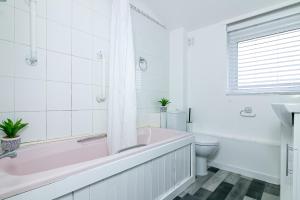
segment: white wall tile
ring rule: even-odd
[[[1,29],[0,34],[0,39],[2,39],[12,41],[14,40],[14,8],[11,7],[6,5],[1,5],[0,8],[0,25]]]
[[[38,141],[47,139],[46,138],[46,112],[16,112],[15,117],[16,121],[18,119],[22,119],[24,123],[25,122],[30,124],[21,132],[22,143],[23,142]]]
[[[91,60],[78,58],[76,57],[72,57],[72,82],[74,83],[78,83],[91,84],[92,82],[92,64]]]
[[[72,111],[72,135],[74,136],[88,134],[92,134],[93,124],[93,115],[92,111]]]
[[[38,17],[37,20],[37,46],[41,48],[46,48],[47,41],[46,40],[47,29],[46,22],[47,24],[46,19]]]
[[[72,56],[59,53],[48,51],[47,52],[47,80],[56,81],[67,82],[71,82],[71,57]]]
[[[103,84],[102,83],[102,69],[103,65],[101,61],[94,61],[92,64],[92,84],[99,85]],[[107,77],[106,77],[107,79],[109,78]]]
[[[0,96],[0,112],[10,112],[14,111],[14,79],[12,78],[0,77],[0,87],[1,91]]]
[[[47,17],[50,19],[54,20],[59,23],[69,26],[71,25],[71,15],[72,1],[70,0],[48,0],[47,3]]]
[[[37,55],[38,61],[36,66],[32,66],[27,64],[28,63],[24,60],[29,56],[30,48],[27,46],[15,44],[15,54],[16,66],[15,75],[16,77],[27,78],[37,79],[44,80],[46,79],[46,54],[45,50],[39,49],[38,48]]]
[[[15,82],[15,110],[18,111],[45,111],[46,107],[46,85],[45,81],[38,80],[22,79],[16,79]]]
[[[1,5],[8,5],[13,7],[14,5],[14,0],[8,0],[5,2],[1,2]]]
[[[50,111],[48,112],[47,113],[47,139],[63,138],[66,137],[71,136],[71,111]]]
[[[109,60],[110,46],[109,41],[101,38],[99,37],[94,36],[93,39],[93,46],[92,59],[95,61],[99,60],[99,59],[98,55],[100,51],[105,55],[107,63],[106,61],[107,64]]]
[[[99,61],[95,61],[97,62],[93,62],[92,67],[92,83],[95,85],[103,85],[102,75],[103,65],[101,60],[101,62]],[[105,64],[106,69],[105,84],[107,86],[109,82],[109,65],[106,61],[106,66]]]
[[[152,112],[148,110],[138,110],[137,115],[137,126],[140,127],[150,126],[153,127],[160,127],[160,113],[156,111],[157,112]]]
[[[109,18],[111,17],[112,5],[112,1],[110,0],[90,0],[92,1],[93,9],[96,11]]]
[[[92,58],[93,44],[93,36],[79,31],[73,30],[72,33],[72,55],[90,59]]]
[[[8,112],[4,113],[0,113],[0,122],[1,122],[7,119],[15,120],[15,116],[14,112]]]
[[[46,17],[46,1],[48,0],[38,0],[37,3],[37,15],[39,16]],[[28,0],[15,0],[15,7],[24,11],[30,12],[29,11],[29,7]]]
[[[93,109],[107,109],[108,99],[108,89],[110,88],[106,87],[106,101],[100,103],[96,101],[97,97],[101,96],[102,92],[102,87],[100,86],[95,86],[94,84],[93,89],[93,98],[92,96]]]
[[[25,1],[27,0],[16,0],[15,3],[15,7],[19,9],[22,9],[24,11],[29,11],[29,6],[27,2]]]
[[[73,2],[79,5],[80,6],[87,7],[85,8],[93,9],[93,0],[74,0]]]
[[[92,33],[92,10],[88,8],[83,6],[75,1],[74,0],[72,7],[72,27],[88,33]]]
[[[15,40],[16,42],[28,45],[30,44],[30,17],[29,13],[22,10],[15,9]],[[46,46],[46,20],[43,18],[38,17],[37,20],[37,43],[38,47],[45,48]]]
[[[106,126],[106,117],[107,101],[103,103],[97,103],[96,98],[100,93],[100,87],[102,83],[101,64],[95,62],[99,51],[104,52],[108,68],[109,56],[109,50],[111,7],[111,0],[39,0],[37,11],[39,16],[37,20],[38,26],[37,34],[38,46],[45,50],[47,46],[47,51],[38,49],[38,65],[33,67],[26,64],[25,59],[29,53],[29,6],[27,0],[8,0],[0,5],[0,39],[13,42],[0,41],[0,76],[9,76],[0,78],[1,86],[5,86],[5,97],[0,97],[0,112],[7,112],[16,110],[18,116],[24,116],[31,124],[24,136],[24,141],[29,141],[45,139],[48,131],[48,138],[66,137],[71,134],[71,125],[74,129],[74,135],[97,133],[105,132]],[[145,36],[150,35],[159,42],[147,41],[143,37],[136,40],[137,49],[146,49],[145,51],[155,55],[163,53],[162,57],[169,56],[165,51],[164,35],[158,30],[153,28],[150,23],[136,15],[140,20],[133,26],[138,26],[138,32]],[[161,96],[162,92],[156,91],[158,85],[162,84],[162,79],[156,72],[162,70],[166,64],[162,64],[160,60],[153,62],[151,57],[150,62],[152,67],[146,76],[141,76],[141,83],[146,91],[138,91],[142,93],[139,99],[147,103],[139,104],[143,108],[154,109],[151,104],[152,96]],[[108,77],[109,71],[107,67],[106,84],[108,86]],[[154,87],[150,84],[153,80],[158,84]],[[46,128],[46,115],[48,119],[48,130]],[[75,120],[71,122],[71,114]],[[15,4],[16,9],[12,8]]]
[[[105,39],[110,39],[110,20],[102,15],[98,13],[93,13],[93,23],[92,27],[93,31],[93,34],[99,37],[101,37]]]
[[[99,134],[106,133],[107,131],[107,111],[105,110],[96,110],[94,111],[93,112],[93,133],[95,134]]]
[[[54,82],[48,81],[47,84],[47,110],[57,110],[55,111],[62,110],[70,110],[71,108],[71,85],[70,83],[66,83]]]
[[[71,53],[71,31],[70,27],[63,26],[54,22],[50,21],[48,21],[47,26],[47,49],[64,53],[69,54]]]
[[[72,109],[75,110],[91,109],[92,107],[92,97],[93,93],[92,90],[92,86],[90,85],[76,84],[72,84]]]
[[[14,44],[10,42],[2,41],[0,41],[0,75],[7,76],[12,76],[14,75],[15,67],[15,63],[14,52],[15,54],[14,48]]]

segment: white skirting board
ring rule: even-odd
[[[209,163],[209,167],[210,166],[214,167],[224,170],[245,176],[250,178],[254,178],[260,180],[270,183],[277,184],[277,185],[280,184],[280,178],[275,176],[271,176],[267,174],[263,174],[263,173],[257,171],[253,171],[248,169],[242,168],[235,166],[224,164],[212,161],[212,162]]]
[[[253,178],[276,184],[279,184],[280,180],[279,176],[280,172],[280,146],[276,144],[243,139],[228,138],[214,135],[219,140],[220,146],[219,151],[215,157],[208,159],[212,161],[208,165],[229,171]]]

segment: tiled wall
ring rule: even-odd
[[[148,63],[148,69],[144,72],[137,67],[136,80],[137,78],[137,92],[138,114],[138,126],[160,126],[160,121],[159,106],[158,100],[164,97],[169,97],[169,31],[154,23],[148,19],[135,12],[132,12],[136,57],[138,61],[140,56],[146,59]]]
[[[0,119],[8,117],[15,118],[21,118],[30,124],[22,134],[23,142],[49,139],[87,134],[95,134],[105,132],[106,126],[106,103],[98,104],[95,99],[100,90],[101,82],[101,62],[97,61],[96,53],[102,50],[108,57],[109,41],[110,0],[38,0],[38,66],[30,66],[26,64],[25,59],[29,52],[29,8],[25,0],[9,0],[5,3],[0,3],[0,84],[1,88],[0,99]]]
[[[109,61],[109,38],[111,7],[111,0],[38,0],[38,39],[38,66],[28,66],[24,60],[29,53],[29,8],[25,0],[7,0],[7,3],[0,3],[0,86],[1,90],[0,97],[0,120],[9,117],[15,119],[21,118],[30,124],[22,134],[23,142],[35,141],[82,135],[102,133],[106,131],[106,123],[107,103],[97,103],[96,98],[100,91],[101,85],[101,65],[96,56],[99,51],[103,51]],[[134,15],[134,25],[138,55],[142,54],[149,58],[150,68],[149,72],[137,74],[139,86],[138,93],[139,108],[142,112],[139,116],[139,125],[147,125],[152,123],[151,118],[148,114],[142,114],[156,112],[154,123],[157,123],[158,104],[154,103],[158,98],[167,94],[168,86],[166,81],[168,65],[168,51],[164,43],[168,42],[166,30],[161,30],[157,27],[152,25],[150,21],[139,15]]]

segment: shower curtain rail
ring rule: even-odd
[[[152,17],[140,9],[135,6],[136,5],[130,4],[131,9],[132,9],[136,12],[142,15],[151,21],[165,29],[166,29],[168,28],[157,20]]]

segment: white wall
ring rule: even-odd
[[[280,131],[280,123],[271,108],[271,103],[278,102],[291,102],[300,100],[298,96],[262,95],[227,96],[226,92],[228,61],[227,63],[226,28],[224,23],[220,23],[197,30],[189,33],[189,37],[194,39],[194,45],[189,48],[188,53],[188,106],[192,107],[193,111],[193,121],[194,131],[218,136],[221,143],[221,149],[213,164],[229,169],[234,169],[240,171],[245,174],[250,173],[254,176],[258,177],[262,177],[266,180],[274,182],[278,181],[280,167],[279,162],[280,151],[279,147]],[[252,106],[257,118],[246,118],[240,117],[239,112],[246,106]]]
[[[183,27],[179,29],[173,30],[170,33],[169,57],[170,59],[170,83],[169,81],[170,89],[170,98],[172,103],[170,105],[170,109],[176,109],[185,110],[187,105],[186,104],[186,81],[187,73],[186,75],[187,69],[187,33]]]
[[[21,118],[30,124],[22,134],[23,142],[35,141],[73,136],[102,133],[106,131],[106,103],[97,103],[96,99],[101,87],[101,63],[97,63],[96,54],[101,50],[109,58],[109,48],[111,4],[111,0],[38,0],[38,65],[33,67],[26,64],[25,59],[29,52],[29,10],[25,0],[9,0],[5,3],[0,2],[0,84],[1,88],[0,99],[0,121],[8,117],[15,119]],[[168,45],[167,31],[155,26],[141,15],[134,14],[134,23],[138,55],[142,55],[149,59],[150,69],[147,73],[138,75],[139,108],[147,111],[158,112],[158,104],[154,103],[159,98],[168,94],[168,49],[164,47]],[[150,120],[144,116],[145,121]]]

